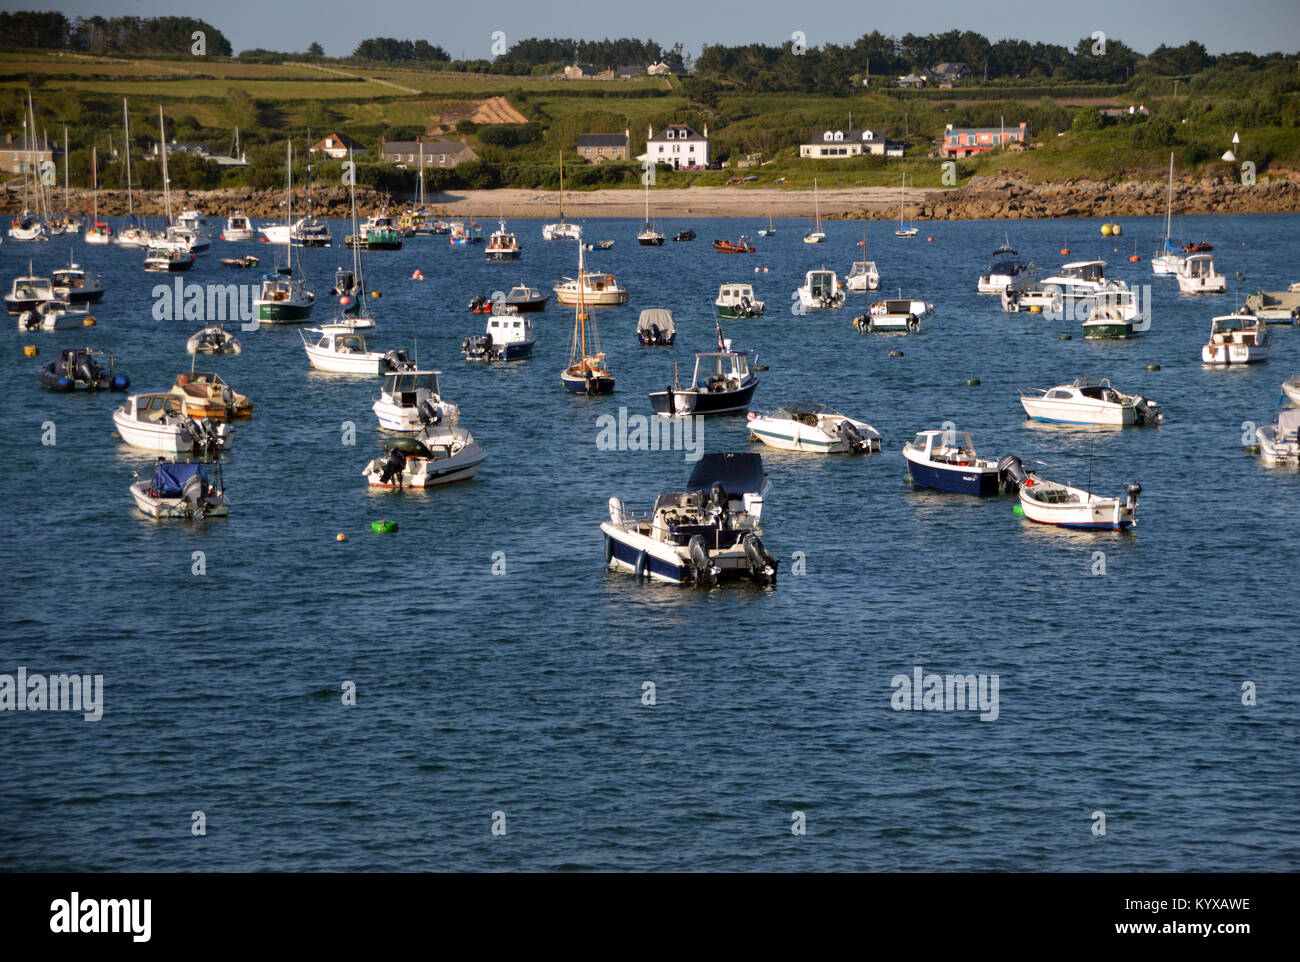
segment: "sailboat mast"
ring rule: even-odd
[[[564,225],[564,210],[563,206],[564,188],[563,159],[562,150],[559,155],[560,175],[560,188],[559,201],[560,223]]]
[[[126,171],[126,184],[128,196],[128,218],[133,221],[133,200],[130,164],[130,155],[131,143],[129,135],[129,115],[126,97],[123,101],[124,123],[124,136],[125,140],[124,147]]]
[[[67,217],[70,212],[68,164],[68,130],[66,124],[64,126],[64,216]]]
[[[159,107],[160,127],[160,142],[159,147],[161,155],[164,193],[166,225],[171,226],[172,219],[170,200],[169,179],[163,110],[161,103]]]
[[[1172,195],[1174,164],[1174,155],[1171,151],[1167,201],[1166,228],[1165,235],[1165,249],[1168,250],[1171,230],[1171,217]]]
[[[98,183],[97,182],[97,147],[92,144],[92,188],[93,222],[92,227],[98,223],[97,202]]]
[[[584,260],[583,247],[580,239],[579,246],[579,262],[578,285],[579,298],[578,307],[578,318],[581,331],[581,359],[585,360],[586,356],[585,338],[586,316],[585,308],[584,275]]]

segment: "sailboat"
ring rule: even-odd
[[[645,188],[645,220],[642,231],[637,235],[638,243],[642,246],[662,246],[665,241],[665,235],[654,228],[650,222],[648,196],[649,186],[648,177],[642,177]]]
[[[353,263],[351,270],[340,268],[336,271],[334,286],[329,293],[337,299],[334,321],[320,326],[323,334],[346,333],[356,329],[373,328],[376,322],[370,311],[367,289],[364,280],[362,245],[351,245]],[[352,229],[353,236],[358,233],[358,217],[355,190],[355,177],[350,185]],[[349,147],[349,162],[352,162],[352,151]]]
[[[254,301],[254,316],[259,322],[272,324],[303,322],[309,319],[315,300],[314,296],[293,273],[293,245],[290,232],[286,231],[284,240],[286,259],[286,265],[277,269],[276,273],[263,276],[260,298]],[[286,142],[287,196],[286,225],[292,225],[292,140]]]
[[[809,244],[816,243],[821,243],[825,241],[826,236],[822,229],[822,222],[821,222],[817,180],[815,177],[814,182],[815,218],[815,224],[814,228],[805,234],[804,242]]]
[[[915,227],[905,224],[904,217],[905,187],[906,177],[905,172],[902,176],[902,191],[900,195],[900,202],[899,225],[895,232],[896,236],[902,238],[913,237],[917,236],[918,231]]]
[[[590,395],[612,393],[616,380],[607,367],[604,353],[600,351],[598,335],[594,319],[585,311],[585,301],[582,294],[584,273],[583,246],[579,243],[578,299],[576,308],[574,333],[568,365],[561,374],[561,382],[568,392]],[[587,331],[588,321],[591,325],[591,337],[589,346]],[[595,350],[589,354],[589,347]]]
[[[84,239],[87,244],[108,244],[112,242],[113,230],[107,223],[99,220],[97,204],[98,194],[97,165],[97,148],[92,145],[92,218],[90,228],[85,232]]]
[[[83,228],[82,221],[71,216],[70,203],[69,152],[68,127],[64,125],[64,199],[61,223],[65,234],[70,235],[80,233]]]
[[[774,236],[776,232],[774,226],[772,214],[772,208],[769,204],[769,224],[767,228],[758,230],[758,235],[762,237]]]
[[[133,194],[130,161],[131,143],[129,132],[129,117],[127,99],[123,98],[125,176],[128,201],[128,224],[117,236],[118,246],[142,248],[148,246],[149,232],[136,224],[133,209]]]
[[[149,236],[144,267],[146,271],[171,273],[190,269],[194,265],[195,256],[180,238],[175,237],[170,233],[174,228],[168,227],[162,236]],[[165,216],[167,225],[171,223],[170,186],[163,115],[161,104],[159,108],[160,122],[160,133],[159,150],[161,158]]]
[[[581,230],[578,225],[566,223],[564,218],[563,201],[564,188],[563,183],[563,157],[561,152],[560,157],[560,187],[559,202],[560,222],[546,225],[542,228],[542,235],[545,240],[580,239],[581,235]]]
[[[34,137],[34,115],[29,91],[27,115],[23,117],[24,141],[27,151],[27,159],[23,165],[23,211],[12,223],[8,231],[9,238],[20,241],[33,241],[46,240],[46,228],[38,211],[30,210],[28,193],[28,170],[32,172],[34,182],[33,187],[37,193],[37,206],[40,206],[40,186],[33,153]]]
[[[1154,252],[1151,261],[1153,275],[1178,275],[1182,270],[1185,259],[1182,252],[1170,242],[1171,228],[1172,195],[1174,167],[1174,155],[1171,151],[1164,240],[1162,247]]]

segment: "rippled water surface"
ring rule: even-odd
[[[225,465],[232,517],[203,526],[149,521],[135,512],[126,486],[151,460],[113,438],[113,395],[55,395],[38,386],[21,345],[109,347],[138,390],[164,390],[189,363],[183,344],[199,322],[157,319],[140,253],[65,241],[0,247],[3,281],[33,265],[43,274],[74,256],[112,285],[85,332],[3,335],[1,560],[5,569],[2,673],[73,671],[104,675],[104,719],[49,713],[0,713],[0,868],[62,870],[776,869],[781,870],[1286,870],[1300,865],[1295,572],[1300,568],[1300,474],[1242,453],[1243,422],[1271,420],[1281,381],[1300,370],[1300,331],[1277,327],[1271,360],[1248,370],[1206,370],[1198,360],[1211,315],[1233,309],[1245,291],[1297,281],[1297,216],[1186,217],[1182,232],[1216,243],[1216,264],[1232,278],[1227,296],[1191,300],[1148,272],[1158,220],[1127,219],[1122,239],[1102,239],[1098,221],[935,223],[903,242],[882,222],[865,227],[884,287],[937,305],[920,335],[857,335],[850,326],[863,296],[841,311],[794,316],[789,296],[809,268],[849,269],[863,225],[831,222],[824,246],[803,245],[804,222],[784,220],[753,256],[715,254],[708,241],[759,228],[757,218],[663,224],[697,229],[699,241],[639,249],[634,221],[592,221],[587,238],[617,241],[589,259],[632,289],[631,305],[598,314],[618,393],[591,400],[561,390],[573,313],[554,304],[535,319],[536,356],[508,366],[467,365],[458,348],[484,321],[464,309],[470,297],[524,280],[543,287],[577,268],[574,244],[540,240],[541,221],[512,220],[526,250],[517,265],[486,265],[481,252],[429,236],[366,259],[379,319],[372,346],[418,348],[490,457],[477,480],[426,493],[370,493],[360,474],[380,438],[369,408],[379,382],[311,374],[294,328],[243,333],[244,355],[205,362],[256,403]],[[770,307],[762,320],[730,322],[726,332],[766,363],[754,408],[800,399],[827,402],[876,426],[886,453],[861,459],[762,452],[773,485],[763,535],[782,567],[775,589],[684,590],[605,571],[599,527],[611,494],[639,504],[684,481],[691,466],[681,452],[599,451],[597,416],[651,411],[646,396],[714,340],[711,299],[725,280],[750,280]],[[982,453],[1045,461],[1044,473],[1116,494],[1130,480],[1143,484],[1138,530],[1125,534],[1050,531],[1012,515],[1013,502],[911,490],[899,448],[914,432],[950,420],[971,431]],[[1132,342],[1088,342],[1074,323],[1004,313],[974,283],[1003,236],[1041,265],[1105,255],[1115,277],[1154,285],[1153,330]],[[1025,421],[1016,389],[1048,386],[1093,372],[1162,403],[1166,425],[1120,432],[1040,427]],[[928,671],[998,675],[999,716],[892,710],[892,677]],[[672,307],[681,333],[675,349],[638,348],[633,329],[643,307]],[[256,273],[225,270],[217,257],[272,249],[215,241],[186,282],[255,282]],[[754,450],[740,416],[708,421],[706,450]],[[336,248],[304,252],[318,295],[349,254]],[[397,534],[372,535],[371,520],[397,519]],[[343,682],[356,682],[356,707],[341,705]],[[206,813],[207,836],[191,835],[193,812]],[[1242,705],[1243,682],[1258,686],[1258,705]],[[505,812],[506,835],[492,835],[493,812]],[[806,816],[807,835],[791,834],[794,811]],[[42,445],[43,422],[55,423],[57,443]]]

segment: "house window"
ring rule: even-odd
[[[673,139],[675,136],[675,132],[670,129],[666,133],[667,139]]]
[[[660,144],[658,147],[658,151],[661,155],[662,154],[666,151],[664,145]]]

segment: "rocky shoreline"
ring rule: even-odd
[[[1042,183],[1004,173],[976,178],[956,189],[921,188],[910,191],[905,216],[917,221],[940,220],[1163,216],[1168,185],[1156,182],[1126,182],[1117,184],[1088,180]],[[656,217],[757,216],[771,210],[775,216],[810,216],[808,192],[770,188],[699,187],[659,189],[653,196]],[[1178,214],[1300,213],[1300,182],[1272,175],[1251,186],[1220,179],[1174,185],[1173,211]],[[438,217],[551,217],[558,211],[558,195],[551,191],[512,188],[431,195],[429,205]],[[215,221],[237,211],[261,220],[284,217],[284,194],[280,189],[225,188],[217,190],[173,191],[172,213],[194,207]],[[897,218],[898,193],[893,187],[823,190],[820,200],[825,220],[863,219],[888,220]],[[641,217],[643,200],[633,190],[602,190],[566,194],[566,213],[571,217]],[[314,189],[312,213],[319,217],[342,218],[350,216],[350,197],[342,187]],[[133,207],[138,217],[159,218],[164,214],[162,192],[136,190]],[[125,216],[128,202],[124,191],[100,190],[98,211],[105,216]],[[0,191],[0,212],[12,216],[21,211],[21,185],[10,181]],[[363,217],[379,207],[387,196],[372,190],[358,190],[357,203]],[[74,188],[69,199],[73,212],[89,210],[90,191]],[[305,197],[295,197],[295,213],[304,212]],[[403,198],[393,198],[393,209],[404,207]]]

